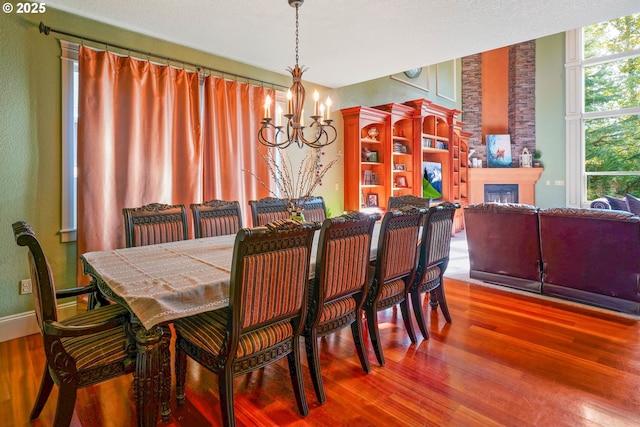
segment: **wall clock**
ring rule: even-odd
[[[407,77],[412,79],[417,78],[420,74],[422,70],[422,68],[416,68],[405,71],[404,73]]]

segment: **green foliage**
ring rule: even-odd
[[[614,116],[585,120],[585,167],[587,172],[599,172],[603,175],[592,175],[587,177],[587,196],[589,200],[606,195],[640,194],[640,146],[638,139],[640,132],[640,116],[634,112]],[[604,112],[636,107],[640,107],[640,56],[630,58],[620,59],[585,67],[585,112]],[[634,50],[640,48],[640,14],[636,14],[587,27],[584,31],[585,49],[585,58],[599,57]],[[612,176],[612,172],[622,173]]]

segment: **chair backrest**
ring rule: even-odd
[[[379,236],[376,259],[376,275],[374,283],[382,284],[392,280],[408,277],[412,280],[417,264],[416,260],[419,233],[426,210],[413,207],[405,207],[398,210],[388,211],[383,217]]]
[[[425,216],[419,255],[418,268],[418,274],[422,274],[427,269],[436,265],[442,265],[444,270],[448,262],[450,251],[451,237],[454,217],[456,210],[460,208],[460,204],[448,202],[445,202],[429,208]]]
[[[194,238],[209,237],[221,235],[236,234],[242,228],[241,209],[238,201],[211,200],[198,204],[191,204],[190,207],[192,211],[194,224]]]
[[[379,214],[370,215],[358,212],[351,212],[342,216],[326,219],[323,223],[320,232],[314,279],[310,298],[319,308],[325,303],[361,291],[366,295],[367,287],[367,272],[370,258],[371,240],[375,221],[380,218]]]
[[[157,203],[153,203],[137,208],[123,208],[123,213],[125,225],[125,239],[127,247],[135,247],[184,240],[188,240],[188,222],[186,210],[184,205],[170,205]]]
[[[389,197],[388,202],[388,210],[403,208],[401,207],[413,206],[418,208],[422,208],[429,209],[431,202],[431,198],[425,198],[412,195],[407,195],[403,196]]]
[[[229,304],[232,320],[229,325],[231,352],[235,351],[234,347],[240,334],[248,330],[252,330],[281,321],[297,318],[300,333],[306,310],[307,289],[310,255],[316,226],[311,223],[300,223],[287,219],[268,224],[267,226],[250,229],[244,228],[239,231],[236,237],[231,270]]]
[[[305,221],[322,223],[327,217],[325,203],[323,198],[319,196],[315,196],[307,199],[304,204],[303,214],[305,219]]]
[[[43,336],[46,335],[45,328],[46,322],[57,321],[58,317],[54,281],[48,261],[38,240],[30,225],[22,220],[13,224],[13,231],[16,242],[19,246],[27,246],[29,250],[28,256],[35,307],[36,318]],[[45,348],[48,354],[49,349]]]
[[[269,197],[258,200],[250,200],[248,203],[250,204],[253,227],[263,226],[275,221],[290,218],[290,214],[288,210],[287,200],[270,197]]]

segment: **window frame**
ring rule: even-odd
[[[640,115],[640,106],[606,111],[585,112],[584,99],[584,68],[591,66],[640,56],[640,49],[633,50],[584,59],[584,36],[583,27],[565,32],[565,77],[566,89],[565,93],[566,103],[565,111],[566,135],[566,191],[567,205],[577,207],[589,207],[591,202],[587,197],[587,181],[589,176],[613,176],[640,175],[640,171],[587,172],[585,165],[585,124],[585,120],[632,115]]]
[[[77,151],[77,126],[75,115],[76,89],[74,81],[78,60],[78,53],[79,45],[63,40],[59,40],[61,47],[61,140],[62,147],[61,172],[61,227],[60,232],[61,242],[71,242],[77,240],[77,171],[76,167]]]

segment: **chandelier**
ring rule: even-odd
[[[281,114],[277,106],[274,120],[271,113],[271,97],[266,96],[264,115],[258,135],[259,142],[269,147],[286,148],[295,142],[301,148],[305,145],[312,148],[322,148],[334,142],[337,136],[337,132],[330,118],[331,99],[327,97],[326,104],[320,104],[318,91],[314,92],[314,113],[310,116],[311,122],[307,128],[304,124],[304,112],[305,90],[302,84],[302,75],[307,67],[300,68],[298,64],[299,55],[298,50],[299,39],[298,35],[299,25],[299,8],[305,0],[288,0],[289,5],[296,8],[296,15],[295,66],[286,69],[292,74],[293,83],[287,94],[287,114]],[[281,125],[281,115],[285,120],[285,124]]]

